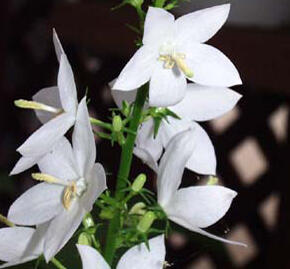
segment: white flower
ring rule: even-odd
[[[0,238],[1,236],[0,245],[0,260],[6,262],[0,266],[0,268],[4,268],[28,262],[38,258],[42,254],[43,250],[43,243],[44,245],[43,235],[47,226],[46,224],[41,225],[36,229],[25,227],[20,227],[4,228],[0,229]]]
[[[162,122],[156,139],[153,136],[154,125],[152,120],[143,123],[139,130],[134,151],[135,155],[140,158],[156,172],[158,168],[157,162],[163,150],[166,146],[169,140],[176,134],[189,128],[195,129],[195,133],[192,133],[192,137],[196,142],[196,146],[186,166],[188,169],[201,174],[210,174],[214,175],[216,172],[216,160],[214,148],[207,134],[200,125],[194,121],[208,121],[223,115],[234,107],[241,97],[238,93],[228,88],[202,86],[197,84],[190,83],[187,86],[186,94],[183,100],[177,104],[168,108],[182,118],[182,120],[177,120],[169,117],[169,124],[165,121]],[[133,103],[136,94],[136,90],[128,92],[118,91],[113,90],[112,94],[115,102],[120,108],[123,100]]]
[[[225,215],[229,208],[233,199],[237,194],[235,191],[221,186],[197,186],[178,189],[181,183],[185,166],[189,159],[196,143],[191,137],[192,130],[187,130],[178,134],[170,141],[161,161],[159,168],[157,182],[157,192],[158,202],[165,212],[170,220],[194,232],[228,243],[245,246],[243,243],[236,242],[227,240],[209,233],[202,229],[215,223]]]
[[[116,269],[131,269],[135,268],[142,269],[162,269],[164,264],[165,258],[165,250],[164,237],[165,236],[161,235],[149,240],[150,252],[147,248],[144,243],[138,245],[133,247],[126,252],[121,258],[117,265]],[[82,261],[83,265],[83,269],[110,269],[110,267],[105,260],[98,251],[91,247],[83,245],[77,245]]]
[[[31,167],[39,161],[45,154],[49,152],[54,145],[73,125],[75,121],[78,104],[76,87],[72,70],[66,55],[63,50],[55,31],[54,30],[53,37],[56,52],[59,62],[58,82],[56,87],[51,87],[42,89],[35,95],[33,97],[34,102],[19,100],[18,102],[20,106],[35,109],[36,115],[44,125],[31,135],[17,150],[22,156],[11,172],[11,175],[19,173]]]
[[[173,105],[181,101],[184,97],[186,93],[186,78],[196,83],[209,86],[226,87],[241,84],[241,80],[237,70],[231,62],[225,55],[215,48],[211,46],[202,44],[208,40],[220,29],[227,19],[231,5],[227,4],[201,10],[185,15],[175,20],[174,16],[165,10],[158,8],[150,7],[147,14],[145,22],[143,41],[143,45],[134,55],[121,72],[113,88],[114,90],[131,91],[150,81],[149,98],[149,104],[152,106],[166,106]]]
[[[90,123],[85,97],[79,104],[72,140],[73,148],[67,139],[63,137],[57,144],[51,153],[49,153],[39,161],[38,165],[42,173],[33,174],[34,178],[44,182],[37,185],[28,190],[13,203],[9,210],[8,217],[13,223],[21,225],[36,225],[50,221],[45,237],[44,248],[44,254],[47,261],[49,261],[67,242],[76,230],[81,222],[86,212],[91,211],[93,204],[98,197],[106,188],[106,179],[104,170],[101,164],[97,163],[95,165],[96,151],[94,137]]]

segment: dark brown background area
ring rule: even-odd
[[[208,230],[222,236],[227,229],[227,237],[241,225],[247,231],[250,241],[241,234],[238,240],[244,240],[254,246],[245,251],[237,249],[233,252],[220,243],[182,230],[169,240],[167,260],[173,264],[171,268],[290,268],[288,253],[290,248],[290,174],[288,117],[283,125],[286,130],[286,137],[282,141],[277,139],[275,132],[269,125],[270,116],[281,107],[289,110],[290,46],[290,34],[288,26],[265,28],[229,26],[223,29],[210,42],[224,52],[236,65],[242,76],[244,85],[235,89],[245,96],[238,107],[239,117],[226,129],[220,132],[210,124],[203,124],[211,137],[216,148],[218,164],[218,171],[224,185],[237,190],[239,194],[226,217]],[[99,118],[105,120],[109,115],[107,111],[113,105],[107,83],[116,77],[135,49],[134,40],[137,36],[124,25],[128,23],[135,24],[137,20],[134,10],[128,7],[113,12],[109,10],[120,1],[96,0],[70,1],[44,0],[40,1],[22,0],[0,1],[0,23],[1,27],[0,50],[0,89],[1,93],[0,118],[1,122],[0,143],[0,205],[1,213],[6,214],[9,206],[17,196],[33,184],[29,176],[31,171],[11,178],[7,175],[19,157],[15,150],[40,124],[31,112],[18,109],[13,106],[13,101],[20,98],[29,99],[39,89],[56,84],[58,64],[54,53],[52,41],[52,27],[56,28],[73,68],[80,98],[84,95],[87,87],[91,99],[90,110]],[[249,138],[254,140],[267,164],[266,168],[251,182],[244,182],[243,173],[236,168],[231,157],[233,152]],[[108,178],[109,185],[113,186],[115,174],[118,168],[119,150],[116,145],[113,149],[107,141],[102,141],[97,144],[98,160],[102,162],[110,174]],[[259,208],[274,193],[280,202],[273,210],[276,218],[274,227],[269,230]],[[135,159],[133,175],[141,169],[153,178],[154,174]],[[192,178],[196,180],[197,176],[186,171],[184,185],[192,184]],[[242,159],[251,158],[251,149]],[[246,253],[242,261],[238,258]]]

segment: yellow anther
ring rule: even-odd
[[[20,107],[18,108],[29,109],[40,110],[50,112],[55,114],[59,114],[60,113],[64,111],[62,109],[58,109],[51,106],[46,105],[38,102],[25,100],[21,99],[14,101],[15,106]]]
[[[51,184],[55,184],[66,185],[66,183],[62,180],[50,175],[42,173],[32,173],[32,178],[38,181],[41,181],[46,182]]]
[[[70,185],[65,188],[63,196],[63,201],[62,199],[64,207],[67,211],[70,208],[71,204],[72,201],[76,194],[77,188],[76,183],[73,181]]]

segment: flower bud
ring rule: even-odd
[[[95,224],[91,214],[89,213],[87,213],[83,219],[82,224],[83,222],[83,226],[87,229],[95,226]]]
[[[142,189],[146,181],[146,175],[144,174],[140,174],[134,181],[131,187],[132,190],[137,193]]]
[[[218,178],[213,176],[210,176],[208,180],[207,185],[212,186],[212,185],[216,185],[218,182]]]
[[[123,133],[119,132],[118,134],[117,132],[117,139],[120,146],[124,145],[126,141],[125,137],[124,137]]]
[[[92,241],[91,236],[84,232],[83,232],[79,235],[78,240],[78,244],[83,245],[91,246],[92,245]]]
[[[119,132],[121,131],[123,127],[123,123],[121,117],[118,115],[117,115],[113,117],[112,125],[113,127],[113,131],[115,132]]]
[[[101,219],[109,219],[109,220],[113,218],[114,216],[114,210],[113,210],[109,208],[105,208],[107,209],[102,209],[99,216],[100,216]]]
[[[153,223],[156,218],[154,212],[150,211],[148,211],[141,219],[137,226],[137,230],[142,233],[146,233],[149,230]]]
[[[129,214],[132,215],[144,215],[146,212],[147,211],[143,209],[146,207],[146,204],[142,202],[139,202],[137,203],[130,209]]]

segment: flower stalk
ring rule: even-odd
[[[133,151],[136,137],[136,133],[138,129],[142,115],[143,107],[145,103],[148,93],[148,83],[139,88],[135,101],[134,107],[132,115],[132,119],[130,122],[129,128],[132,132],[128,133],[125,144],[122,147],[121,159],[120,163],[115,192],[115,196],[117,200],[121,201],[124,197],[124,192],[120,191],[126,187],[127,182],[131,168],[132,159],[133,155]],[[119,231],[120,227],[120,210],[117,210],[115,216],[110,222],[108,229],[105,248],[104,252],[104,256],[108,263],[111,265],[115,256],[117,235]]]

